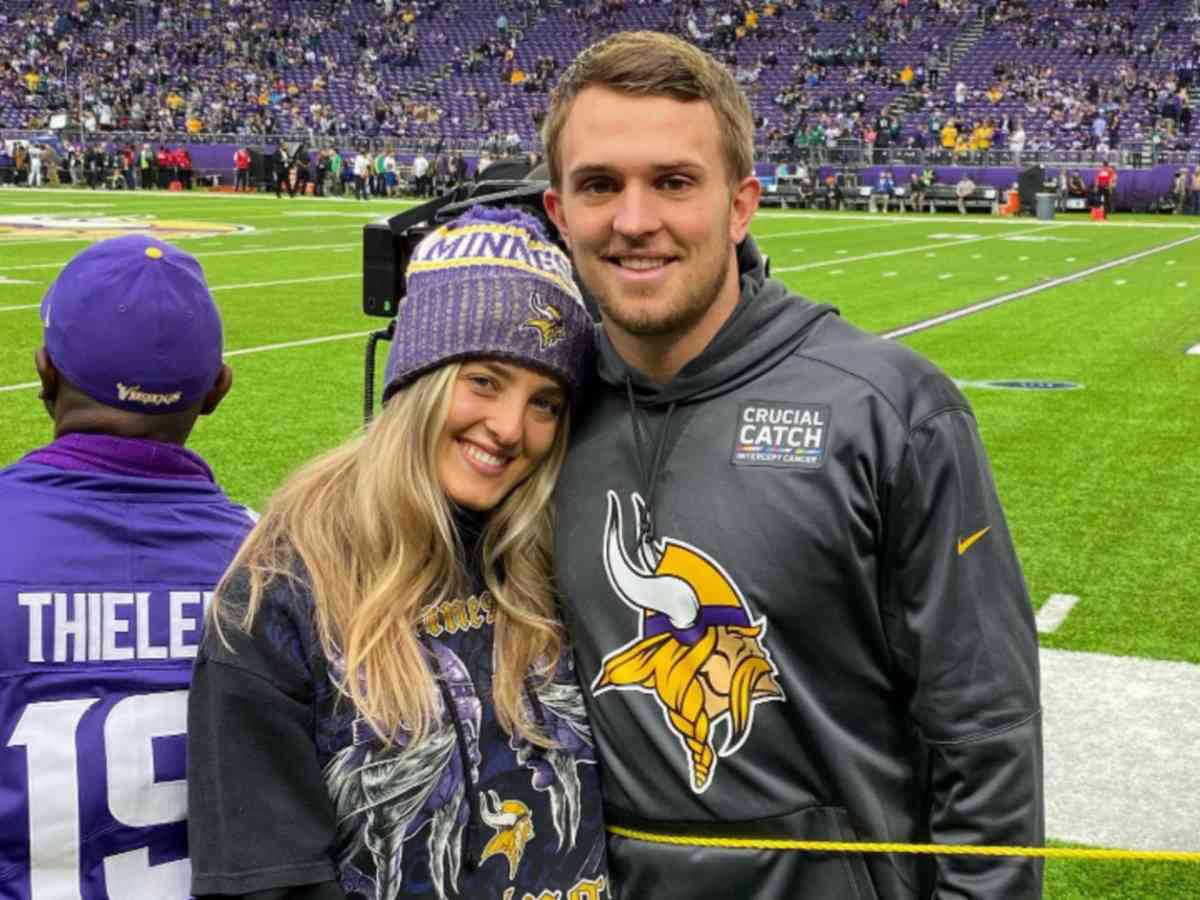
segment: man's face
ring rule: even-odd
[[[739,289],[733,248],[745,236],[761,190],[752,177],[733,186],[722,154],[717,117],[708,102],[681,102],[668,97],[635,97],[596,85],[583,90],[574,102],[559,142],[561,186],[545,192],[546,208],[570,247],[582,283],[601,309],[606,325],[632,340],[683,339],[700,331],[710,336],[736,304]]]

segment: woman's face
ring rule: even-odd
[[[565,392],[557,380],[513,363],[484,359],[464,362],[453,386],[449,412],[439,441],[437,459],[439,480],[446,494],[457,506],[478,511],[490,511],[533,471],[551,449],[566,402]]]

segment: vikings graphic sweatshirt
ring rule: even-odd
[[[626,365],[602,335],[597,398],[576,423],[557,497],[556,563],[601,764],[613,891],[623,898],[666,900],[1030,900],[1040,896],[1041,866],[1033,860],[815,852],[737,847],[738,840],[1038,845],[1044,838],[1037,644],[1030,602],[971,409],[951,380],[907,348],[854,329],[833,310],[788,293],[748,238],[738,250],[741,302],[707,347],[668,384],[657,385]]]
[[[267,900],[455,900],[461,898],[596,900],[609,897],[598,782],[592,740],[569,653],[562,657],[555,680],[543,687],[529,686],[526,699],[533,717],[556,742],[553,749],[540,749],[503,731],[490,703],[494,665],[494,603],[475,567],[473,593],[426,611],[420,633],[443,700],[441,720],[422,743],[410,747],[402,733],[391,744],[381,741],[334,686],[343,663],[324,656],[314,630],[311,599],[301,581],[273,583],[250,634],[226,628],[233,649],[206,638],[197,660],[189,721],[190,830],[195,893]],[[457,522],[470,559],[475,561],[480,522],[464,514]],[[245,598],[236,587],[228,595],[235,606]]]

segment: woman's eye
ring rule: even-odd
[[[481,390],[494,390],[496,386],[494,379],[485,375],[468,375],[467,380],[475,387]]]
[[[548,398],[533,398],[530,403],[535,409],[552,417],[556,417],[560,414],[562,406],[561,401]]]

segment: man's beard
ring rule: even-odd
[[[683,293],[664,308],[648,308],[637,303],[638,294],[628,295],[616,301],[604,291],[589,292],[604,315],[614,326],[630,335],[654,338],[687,333],[702,319],[718,298],[728,274],[730,263],[728,251],[723,247],[720,252],[720,263],[710,276],[693,285],[683,285]]]

